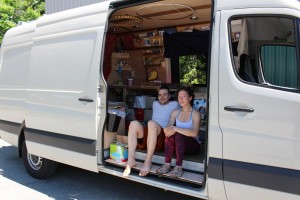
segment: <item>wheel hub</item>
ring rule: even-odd
[[[42,166],[42,158],[38,156],[30,154],[27,154],[28,160],[30,165],[32,169],[37,170],[39,170]]]

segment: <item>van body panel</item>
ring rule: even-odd
[[[101,51],[109,4],[107,3],[101,5],[97,12],[82,12],[76,14],[68,15],[69,12],[64,12],[50,20],[45,17],[38,21],[33,43],[26,95],[26,113],[25,115],[26,127],[34,132],[25,131],[25,136],[27,143],[28,152],[32,154],[36,154],[46,158],[94,171],[97,171],[96,143],[97,139],[97,120],[96,116],[97,108],[97,87],[99,76]],[[46,152],[48,147],[58,148],[54,151],[63,156],[53,156],[52,153]],[[90,149],[89,144],[93,149],[92,153],[86,153],[86,148]],[[80,147],[83,147],[77,152],[69,151]],[[68,145],[62,145],[64,140]],[[87,159],[86,163],[81,161]],[[40,141],[44,141],[41,145]],[[47,133],[45,137],[45,130]]]
[[[27,23],[10,30],[6,33],[1,47],[0,56],[0,109],[0,137],[13,145],[18,146],[18,141],[22,122],[24,121],[25,115],[25,91],[27,82],[27,78],[30,61],[32,42],[36,21]]]
[[[35,30],[36,24],[37,21],[30,21],[32,22],[21,24],[23,25],[15,27],[11,29],[10,29],[6,32],[2,42],[1,48],[7,48],[13,45],[19,46],[17,45],[23,45],[27,43],[28,42],[32,42],[33,35]]]
[[[293,194],[286,194],[285,198],[292,199],[294,194],[299,194],[298,190],[295,183],[299,183],[300,157],[299,159],[300,145],[299,118],[300,106],[300,98],[299,94],[243,82],[238,79],[235,73],[229,46],[229,18],[236,15],[247,15],[256,16],[268,14],[273,14],[286,16],[286,12],[293,16],[299,18],[299,12],[293,9],[273,8],[268,9],[250,8],[248,9],[239,9],[222,11],[220,27],[220,48],[224,47],[220,56],[220,63],[224,63],[219,68],[219,121],[223,136],[223,165],[225,186],[228,199],[263,199],[269,197],[272,190],[293,193]],[[233,106],[245,108],[253,108],[254,112],[250,113],[242,112],[231,112],[224,110],[225,106]],[[240,190],[236,190],[236,183],[258,186],[257,192],[245,196],[249,191],[249,187],[239,186]],[[274,199],[282,199],[281,195],[276,196],[272,195]]]

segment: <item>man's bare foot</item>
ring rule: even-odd
[[[151,163],[145,162],[141,170],[140,171],[139,176],[145,176],[150,172],[152,165]]]
[[[123,173],[123,177],[128,177],[128,176],[131,172],[131,168],[135,166],[136,164],[136,162],[135,161],[131,162],[128,161],[125,169]]]

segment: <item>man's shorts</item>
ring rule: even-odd
[[[147,149],[147,142],[148,132],[148,128],[146,127],[144,127],[144,137],[142,138],[138,138],[137,141],[138,142],[137,147],[139,149]],[[157,143],[155,149],[155,151],[160,151],[164,150],[164,143],[165,137],[164,132],[162,127],[160,134],[157,137]]]

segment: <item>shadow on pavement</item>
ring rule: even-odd
[[[152,187],[110,175],[102,173],[95,173],[65,165],[60,165],[57,173],[53,176],[45,180],[40,180],[33,178],[29,175],[27,173],[23,165],[22,159],[18,157],[17,148],[10,146],[0,146],[0,180],[1,176],[22,185],[30,188],[46,195],[51,199],[126,199],[130,200],[135,199],[151,200],[156,199],[170,199],[193,200],[194,198],[171,192],[166,192],[163,190]]]

